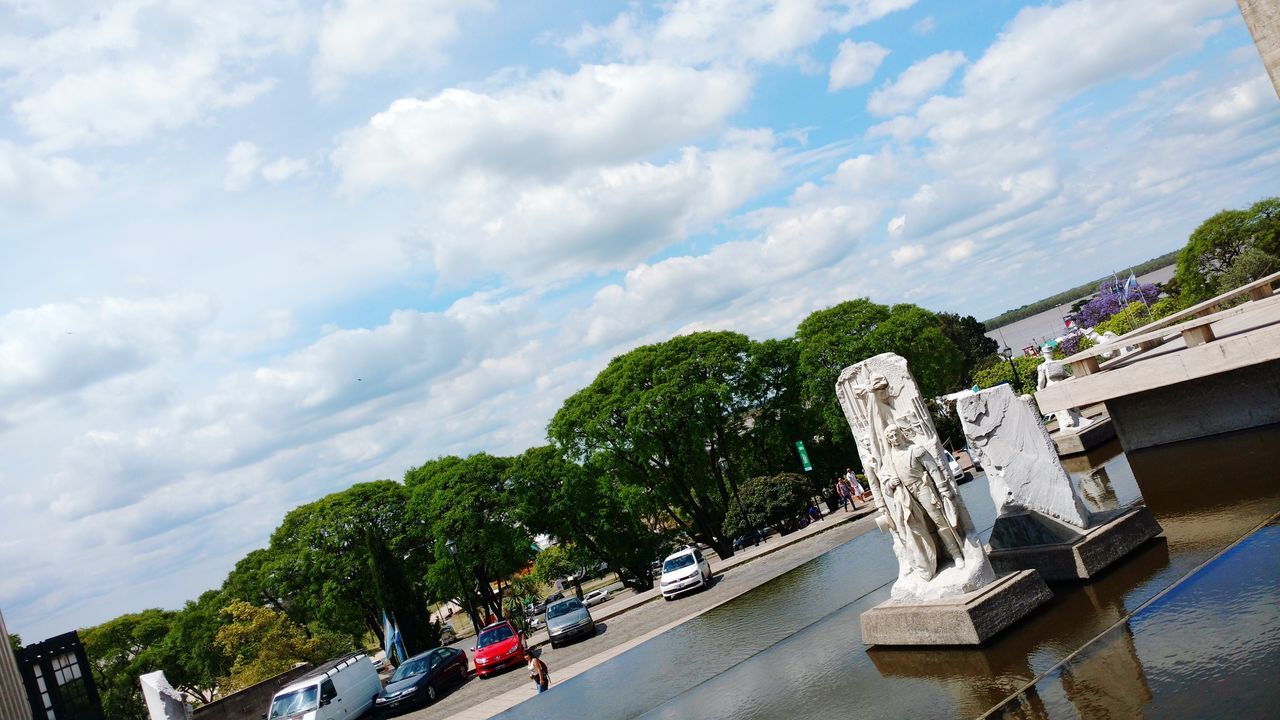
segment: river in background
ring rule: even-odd
[[[1165,531],[1090,583],[1053,585],[1054,599],[982,648],[867,648],[860,642],[859,613],[886,599],[897,568],[887,535],[870,532],[565,682],[499,716],[506,718],[847,718],[853,716],[929,718],[975,717],[997,706],[1043,675],[1043,679],[1006,709],[1010,718],[1177,716],[1188,693],[1195,694],[1199,708],[1231,705],[1233,717],[1273,717],[1280,704],[1280,684],[1274,683],[1278,642],[1255,642],[1226,655],[1211,635],[1233,627],[1233,637],[1280,627],[1273,542],[1263,544],[1243,560],[1202,578],[1211,587],[1225,588],[1241,601],[1224,605],[1219,593],[1197,596],[1195,584],[1127,621],[1127,616],[1192,572],[1280,510],[1280,425],[1144,450],[1126,457],[1115,442],[1065,463],[1082,493],[1097,507],[1128,505],[1143,499]],[[995,514],[984,476],[960,487],[976,526],[987,536]],[[1227,696],[1247,685],[1253,695],[1238,703]],[[1061,666],[1077,649],[1090,649]],[[1260,565],[1274,570],[1259,576]],[[1106,642],[1088,644],[1101,634]]]
[[[1012,349],[1015,355],[1021,355],[1023,348],[1038,344],[1061,335],[1065,328],[1064,318],[1071,310],[1072,301],[1060,306],[1014,322],[1000,328],[990,330],[985,334],[999,343],[1001,348],[1008,347]],[[1138,277],[1138,281],[1143,284],[1166,282],[1173,277],[1176,267],[1171,265]]]

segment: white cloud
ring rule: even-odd
[[[160,130],[177,128],[205,118],[214,111],[245,105],[272,88],[275,80],[256,72],[263,58],[292,51],[298,43],[301,21],[294,4],[285,0],[270,2],[230,1],[213,4],[177,0],[153,3],[117,3],[104,8],[84,7],[72,21],[51,25],[47,33],[39,37],[6,36],[7,52],[0,49],[0,70],[10,70],[9,90],[17,95],[11,109],[19,124],[46,149],[63,149],[87,145],[128,145]]]
[[[1269,107],[1272,103],[1275,90],[1266,75],[1262,74],[1248,81],[1232,86],[1220,99],[1216,99],[1207,109],[1207,115],[1213,120],[1220,123],[1237,122],[1246,117],[1256,114],[1259,110]]]
[[[334,94],[350,77],[371,75],[393,64],[414,69],[437,66],[444,61],[444,50],[460,35],[459,16],[465,13],[486,13],[492,11],[494,5],[487,0],[339,0],[325,4],[317,39],[317,51],[312,67],[315,90],[322,94]]]
[[[901,233],[906,223],[906,215],[899,215],[890,220],[887,226],[887,232],[892,235]]]
[[[51,304],[10,312],[0,317],[0,405],[10,412],[20,410],[25,404],[78,391],[118,375],[136,372],[171,354],[192,346],[213,315],[208,300],[195,295],[137,300],[108,298]]]
[[[603,47],[609,56],[632,60],[662,60],[692,65],[723,62],[732,64],[794,62],[798,52],[831,32],[846,32],[913,5],[916,0],[791,0],[783,3],[770,0],[679,0],[666,5],[656,21],[649,21],[639,9],[624,12],[605,26],[586,25],[579,34],[564,43],[571,52],[582,52],[590,48]]]
[[[426,100],[400,99],[360,128],[347,132],[332,155],[348,191],[387,185],[426,186],[439,181],[455,181],[469,175],[560,177],[577,168],[640,158],[715,131],[747,100],[751,83],[744,74],[727,70],[697,70],[667,65],[585,65],[570,75],[550,70],[524,82],[490,93],[450,88]]]
[[[61,206],[93,182],[92,173],[74,161],[64,157],[48,157],[33,153],[0,138],[0,208],[14,216],[36,209],[48,209]]]
[[[905,245],[895,249],[890,254],[892,264],[896,267],[907,265],[913,263],[925,256],[926,250],[922,245],[914,244],[912,245]]]
[[[227,168],[223,186],[230,190],[243,190],[249,185],[260,168],[262,163],[260,151],[256,144],[248,141],[239,141],[228,152],[226,158]]]
[[[832,91],[859,86],[871,81],[884,58],[889,54],[889,50],[873,42],[855,42],[851,40],[845,40],[840,44],[838,54],[830,67],[828,90]]]
[[[296,176],[304,174],[308,168],[308,164],[306,160],[298,158],[282,157],[263,166],[261,172],[263,178],[269,182],[281,182]]]
[[[913,32],[919,35],[926,36],[930,35],[935,31],[936,27],[935,19],[931,16],[927,16],[912,24],[911,28]]]
[[[973,240],[965,239],[950,245],[946,250],[946,259],[953,262],[968,258],[974,251],[976,246]]]
[[[879,115],[888,115],[902,112],[911,108],[928,95],[942,86],[966,60],[962,52],[948,51],[935,54],[913,64],[891,83],[887,82],[870,95],[867,106],[870,112]]]

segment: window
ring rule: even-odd
[[[332,680],[325,680],[321,686],[321,694],[320,696],[321,702],[329,701],[337,697],[337,692]]]

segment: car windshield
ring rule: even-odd
[[[547,611],[547,615],[548,619],[556,618],[567,614],[576,610],[582,609],[582,605],[577,599],[570,599],[555,604],[549,607]]]
[[[424,657],[411,659],[398,667],[391,677],[389,682],[395,682],[426,673],[428,666],[428,659]]]
[[[272,703],[269,716],[272,720],[285,717],[312,710],[317,708],[318,686],[310,686],[293,692],[281,695],[275,698]]]
[[[688,553],[670,558],[665,561],[663,565],[663,572],[670,572],[693,565],[695,561],[691,553]]]
[[[508,625],[503,625],[482,631],[478,639],[477,648],[482,648],[508,639],[514,636],[512,628]]]

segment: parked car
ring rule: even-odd
[[[457,648],[441,648],[433,649],[405,660],[395,671],[374,700],[374,711],[379,715],[397,713],[434,702],[442,689],[464,682],[467,678],[468,664],[466,654]]]
[[[596,626],[587,607],[574,596],[548,605],[546,612],[546,620],[550,644],[553,649],[570,640],[581,637],[595,636]]]
[[[314,720],[331,720],[337,718],[357,717],[373,707],[373,699],[380,692],[381,684],[373,664],[365,653],[358,652],[323,664],[312,673],[275,693],[265,716],[268,720],[306,716]]]
[[[510,622],[504,620],[489,625],[482,629],[473,648],[475,656],[475,669],[478,677],[485,678],[499,670],[523,664],[527,661],[527,648],[523,637]]]
[[[944,450],[944,457],[951,475],[952,479],[959,483],[972,478],[966,478],[967,473],[962,470],[958,462],[952,454],[948,451]]]
[[[610,590],[602,588],[585,594],[582,601],[585,606],[591,607],[604,602],[610,597]]]
[[[762,542],[773,532],[773,528],[767,526],[757,530],[751,530],[735,539],[733,543],[733,550],[739,551],[749,546],[757,545]]]
[[[678,595],[688,591],[707,587],[712,575],[710,565],[698,548],[686,546],[663,559],[660,587],[664,600],[671,600]]]
[[[458,637],[456,632],[452,626],[446,623],[441,629],[440,640],[441,644],[446,645],[452,644],[458,640]]]

